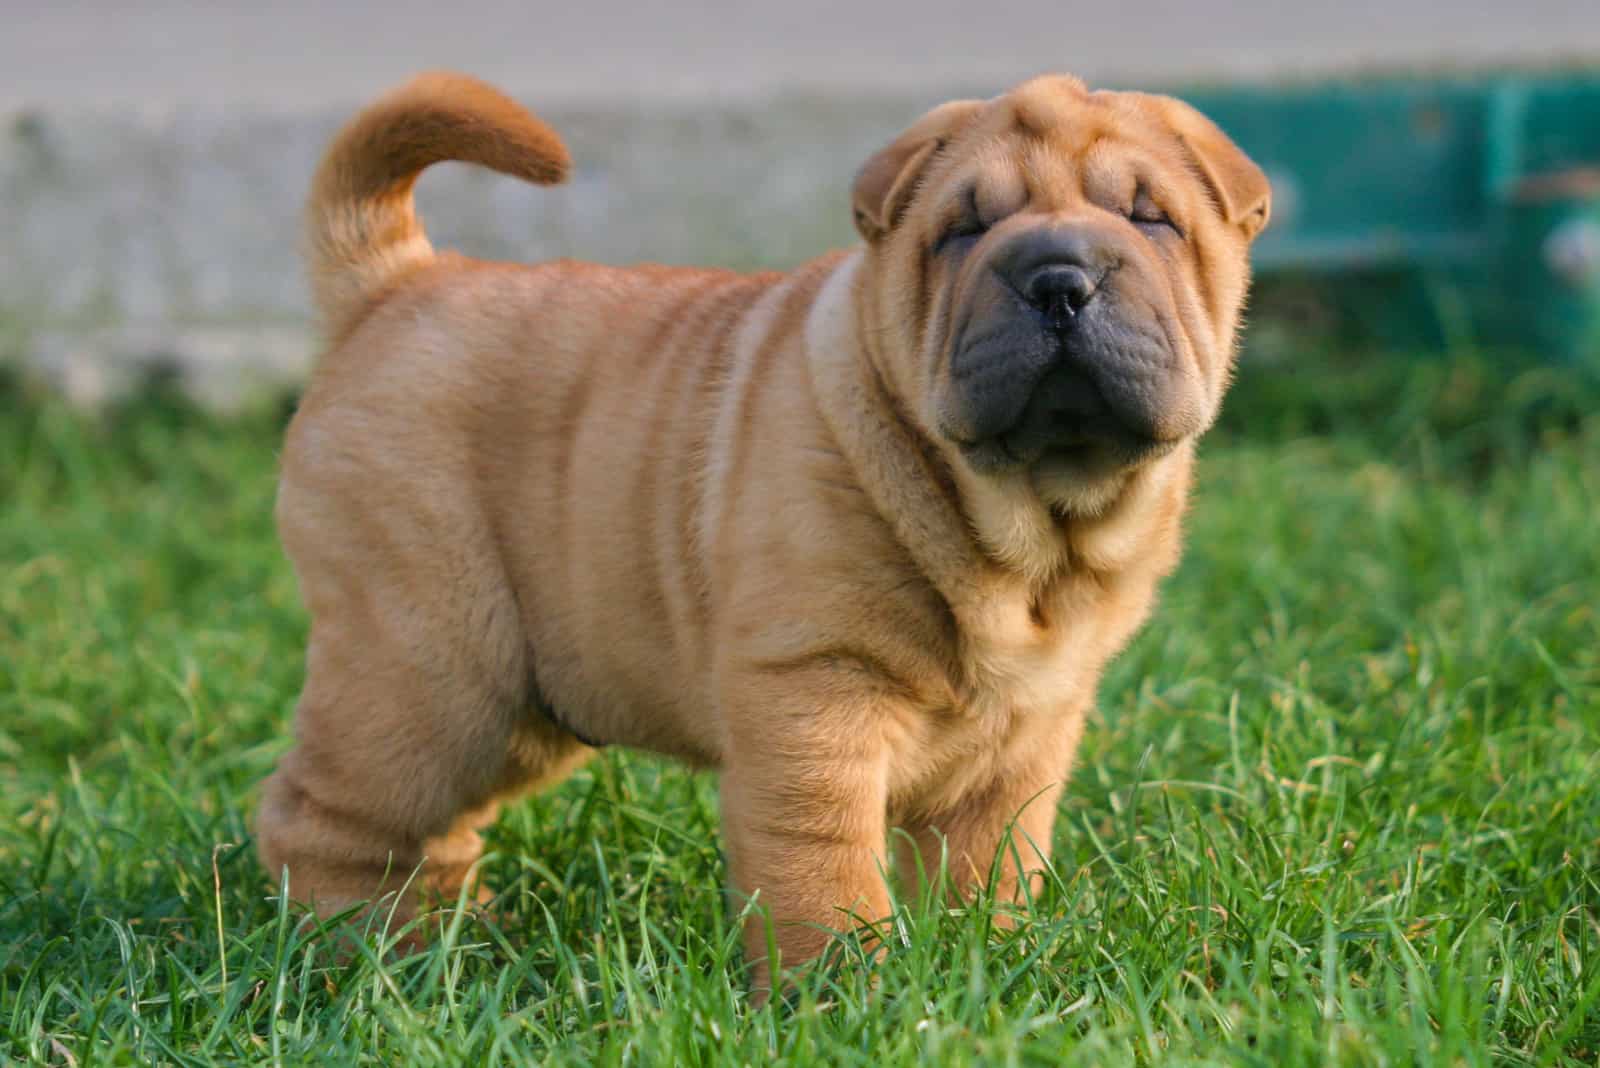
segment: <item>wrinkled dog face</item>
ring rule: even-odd
[[[863,168],[854,188],[857,222],[879,262],[868,283],[887,344],[885,374],[925,432],[976,476],[1015,481],[1019,475],[1058,513],[1101,506],[1130,470],[1157,460],[1210,426],[1228,381],[1237,326],[1248,283],[1248,244],[1268,220],[1268,186],[1262,173],[1208,120],[1177,100],[1132,93],[1088,92],[1072,78],[1037,79],[994,101],[949,103],[928,114]]]

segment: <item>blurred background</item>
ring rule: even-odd
[[[862,158],[929,104],[959,94],[993,94],[1038,71],[1070,69],[1099,84],[1183,89],[1268,165],[1278,191],[1277,222],[1261,250],[1263,322],[1255,346],[1270,356],[1347,325],[1415,349],[1525,336],[1521,318],[1555,317],[1540,346],[1565,357],[1591,342],[1600,244],[1593,208],[1600,181],[1561,184],[1531,207],[1523,182],[1600,161],[1600,80],[1582,63],[1600,56],[1600,16],[1591,0],[1539,0],[1521,5],[1415,0],[1320,5],[1248,0],[1221,7],[1162,0],[1131,5],[935,0],[774,5],[705,0],[667,5],[517,3],[497,0],[433,3],[5,2],[0,68],[0,354],[85,405],[104,404],[158,374],[211,408],[229,409],[300,378],[311,354],[296,243],[299,201],[330,129],[362,102],[417,69],[448,65],[491,79],[538,108],[568,137],[579,165],[570,186],[546,192],[466,169],[440,168],[422,184],[423,210],[437,244],[510,259],[554,256],[781,267],[850,240],[847,180]],[[1547,286],[1546,259],[1579,279],[1570,301],[1541,306],[1522,290]],[[1540,268],[1505,292],[1505,255]],[[1547,250],[1544,238],[1573,215],[1585,217]],[[1461,311],[1507,303],[1492,315]]]

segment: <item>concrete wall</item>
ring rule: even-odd
[[[1040,70],[1066,68],[1100,81],[1158,85],[1198,77],[1279,77],[1373,65],[1538,61],[1600,55],[1600,9],[1590,0],[1352,0],[1337,4],[1234,0],[1225,5],[1156,0],[1130,5],[1034,0],[975,5],[969,0],[682,0],[669,4],[540,0],[347,0],[211,0],[0,0],[0,359],[21,359],[86,402],[110,396],[153,369],[173,371],[209,402],[231,404],[262,382],[296,381],[311,352],[296,242],[304,187],[330,129],[360,101],[418,68],[449,65],[477,72],[531,101],[569,138],[579,169],[570,187],[541,191],[468,170],[444,168],[424,179],[420,197],[435,243],[515,260],[570,255],[617,262],[643,260],[781,267],[848,240],[847,180],[862,158],[928,104],[964,91],[994,92]]]
[[[297,250],[299,214],[308,178],[337,118],[190,113],[164,117],[59,116],[31,111],[14,115],[0,134],[0,204],[0,317],[21,335],[27,361],[88,403],[118,392],[151,368],[175,371],[208,401],[225,404],[263,381],[294,380],[305,366],[307,304]],[[683,107],[544,110],[569,141],[578,165],[570,184],[543,190],[472,168],[448,164],[428,173],[419,191],[420,206],[434,243],[488,257],[525,260],[572,256],[611,262],[698,262],[750,267],[786,266],[852,239],[847,192],[854,166],[920,108],[920,101],[879,97],[866,103],[797,98],[705,111]]]

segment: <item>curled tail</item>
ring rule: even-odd
[[[474,163],[539,184],[557,184],[566,178],[571,160],[557,133],[525,109],[489,85],[465,75],[441,72],[420,75],[372,104],[337,133],[313,180],[306,213],[306,258],[313,296],[326,335],[335,338],[347,330],[374,298],[397,279],[432,261],[435,253],[414,210],[412,190],[420,171],[437,162],[452,160]]]

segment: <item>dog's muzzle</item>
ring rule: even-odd
[[[1159,455],[1200,429],[1187,393],[1189,384],[1144,281],[1126,263],[1115,244],[1097,240],[1086,227],[1038,227],[1014,239],[991,257],[954,331],[950,362],[950,391],[942,413],[943,429],[979,467],[998,469],[1035,463],[1054,454],[1075,459],[1089,455],[1127,465]]]

